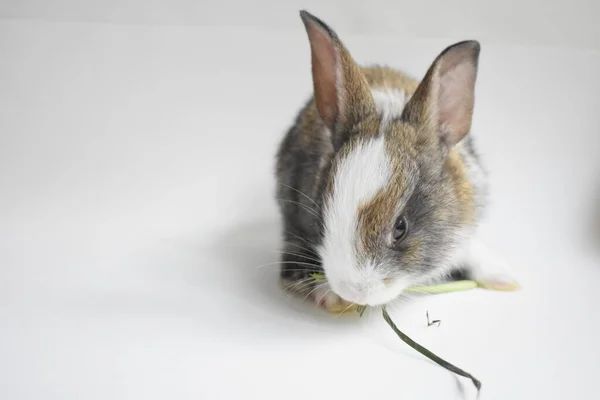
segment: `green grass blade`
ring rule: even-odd
[[[420,293],[435,294],[456,292],[469,290],[474,289],[480,287],[476,281],[470,280],[462,280],[460,281],[447,282],[433,285],[423,286],[415,286],[405,289],[405,292]]]
[[[426,357],[430,359],[439,365],[456,374],[471,379],[479,394],[481,387],[481,382],[470,374],[444,360],[414,341],[400,330],[397,327],[387,312],[386,308],[382,307],[383,318],[399,337],[408,345]]]
[[[322,273],[311,273],[310,275],[314,280],[316,282],[325,281],[326,279],[324,274]]]

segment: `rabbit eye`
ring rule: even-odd
[[[405,238],[408,232],[408,224],[407,220],[405,216],[400,216],[397,220],[395,226],[395,228],[393,234],[393,238],[395,242],[399,242]]]

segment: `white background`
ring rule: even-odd
[[[278,292],[276,265],[259,266],[277,261],[280,222],[274,199],[274,153],[281,137],[311,90],[308,43],[297,12],[304,7],[331,24],[360,63],[388,63],[420,77],[438,52],[454,41],[475,37],[482,42],[474,131],[492,178],[493,205],[482,236],[511,262],[524,289],[516,294],[472,292],[422,299],[395,309],[392,315],[400,327],[424,345],[483,381],[482,400],[596,398],[600,387],[600,322],[598,284],[600,280],[600,77],[600,37],[597,1],[412,2],[384,1],[234,1],[209,3],[198,1],[0,1],[0,197],[0,399],[367,399],[457,399],[472,396],[473,386],[429,362],[402,344],[374,312],[361,319],[325,315]],[[426,327],[425,312],[443,321],[440,327]]]

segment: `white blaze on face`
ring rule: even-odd
[[[333,192],[331,197],[326,199],[324,206],[324,241],[319,250],[322,260],[325,273],[332,290],[347,301],[363,304],[381,304],[393,300],[399,293],[399,282],[392,284],[385,284],[381,268],[377,268],[371,257],[363,250],[358,223],[358,212],[361,205],[368,203],[383,189],[389,184],[392,172],[391,161],[385,147],[385,137],[383,133],[390,119],[400,115],[404,106],[405,99],[401,90],[372,91],[378,111],[382,116],[381,132],[377,138],[367,139],[357,144],[344,159],[340,160],[333,178]]]
[[[353,149],[339,164],[334,177],[333,194],[324,204],[324,239],[320,252],[325,273],[333,291],[346,300],[361,303],[383,288],[383,277],[379,273],[362,248],[360,233],[358,229],[358,211],[361,205],[370,201],[381,190],[385,188],[391,178],[391,168],[390,161],[385,149],[383,136],[362,142]]]

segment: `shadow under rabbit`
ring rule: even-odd
[[[281,241],[280,224],[276,221],[254,221],[242,226],[238,226],[224,232],[215,238],[208,250],[217,263],[228,269],[231,274],[237,278],[232,282],[235,286],[234,296],[239,296],[251,305],[259,307],[262,312],[290,315],[319,322],[319,324],[328,324],[332,325],[349,324],[354,325],[356,318],[352,315],[345,315],[338,318],[317,307],[311,302],[285,292],[282,288],[279,281],[281,250]]]

